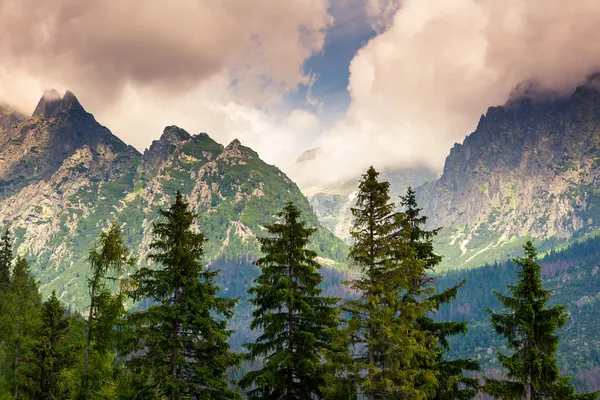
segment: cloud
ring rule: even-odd
[[[323,46],[325,31],[332,21],[328,13],[326,0],[259,0],[251,1],[225,0],[182,0],[175,3],[161,0],[45,0],[3,0],[0,4],[0,68],[34,76],[41,82],[67,86],[82,94],[93,92],[97,102],[105,103],[118,97],[128,85],[136,87],[157,86],[167,93],[180,93],[215,75],[226,73],[233,84],[231,91],[254,100],[267,89],[275,88],[279,91],[292,90],[307,79],[302,70],[304,61]],[[0,95],[7,91],[0,89]]]
[[[378,32],[384,32],[391,24],[395,15],[402,5],[403,0],[365,0],[365,8],[371,27]]]
[[[44,89],[73,90],[84,106],[121,138],[141,149],[158,137],[165,125],[177,124],[193,133],[204,131],[224,144],[236,137],[259,152],[268,162],[275,163],[303,184],[358,176],[370,163],[380,168],[427,166],[440,170],[451,146],[472,131],[488,106],[505,103],[516,84],[533,78],[549,89],[568,92],[590,73],[600,69],[600,3],[596,0],[330,0],[217,0],[182,0],[175,3],[159,0],[0,0],[0,98],[30,113]],[[304,72],[305,61],[323,50],[326,34],[331,34],[323,54],[332,58],[340,48],[355,50],[347,41],[371,38],[373,26],[377,32],[341,71]],[[340,118],[329,102],[342,101],[335,93],[319,98],[320,79],[336,79],[344,83],[348,66],[350,73],[348,88],[350,105]],[[314,112],[295,109],[287,94],[304,84]],[[293,162],[302,150],[321,145],[323,156],[298,168]]]
[[[175,124],[194,134],[205,132],[225,146],[236,137],[245,145],[255,149],[264,161],[285,168],[292,164],[298,155],[298,151],[316,140],[320,130],[318,118],[313,113],[288,107],[268,108],[259,108],[230,100],[228,91],[223,89],[223,77],[214,77],[195,90],[182,95],[176,102],[145,101],[159,96],[155,88],[139,89],[127,89],[119,102],[112,107],[106,118],[112,118],[111,130],[120,137],[128,137],[127,132],[136,132],[135,137],[129,137],[129,143],[142,150],[162,133],[162,127]],[[101,122],[105,116],[101,112],[97,117]]]
[[[303,147],[318,123],[311,113],[291,109],[283,99],[300,85],[312,85],[311,76],[304,72],[303,65],[308,58],[322,50],[326,33],[333,22],[326,0],[182,0],[175,2],[160,0],[0,0],[0,101],[8,102],[25,113],[31,113],[44,89],[55,88],[62,93],[68,89],[76,94],[86,109],[122,139],[142,150],[161,135],[163,126],[177,124],[193,133],[206,132],[224,144],[236,137],[257,150],[270,162],[280,165],[296,157],[298,149]]]
[[[389,7],[400,2],[368,0],[367,9],[378,10],[382,19],[391,21],[385,30],[370,41],[357,53],[350,65],[351,74],[348,88],[352,101],[343,119],[314,143],[323,147],[323,156],[311,163],[306,163],[298,173],[327,180],[357,175],[372,163],[380,168],[423,165],[440,170],[451,146],[474,130],[480,115],[490,106],[505,103],[513,89],[521,82],[535,79],[545,88],[562,92],[569,92],[589,74],[600,69],[600,3],[596,0],[526,0],[404,0],[391,19],[387,14]]]

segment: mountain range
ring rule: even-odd
[[[115,136],[84,109],[73,93],[67,92],[61,97],[55,90],[45,92],[30,118],[4,107],[0,110],[0,223],[9,224],[14,233],[17,252],[30,260],[43,293],[56,290],[61,300],[78,308],[82,307],[86,292],[87,256],[100,232],[112,220],[123,225],[128,244],[141,263],[147,262],[145,258],[151,238],[152,222],[156,220],[158,208],[169,206],[178,190],[182,192],[199,218],[199,227],[207,239],[205,250],[207,263],[227,261],[249,263],[258,256],[256,235],[261,233],[262,226],[274,221],[275,214],[288,199],[299,205],[308,223],[317,228],[312,245],[324,265],[340,266],[348,247],[339,239],[320,225],[309,204],[298,188],[281,170],[262,161],[256,152],[235,140],[224,147],[204,133],[193,135],[175,126],[166,127],[162,135],[142,154]]]
[[[250,306],[246,292],[259,271],[251,263],[259,254],[256,238],[288,199],[297,203],[308,223],[317,229],[310,246],[318,252],[323,269],[325,294],[341,297],[350,295],[341,282],[357,274],[347,264],[351,209],[360,177],[318,186],[298,187],[283,171],[262,161],[255,151],[236,140],[223,147],[205,133],[191,134],[176,126],[168,126],[143,154],[119,139],[85,110],[73,93],[45,92],[31,116],[23,115],[7,105],[0,105],[0,224],[9,224],[15,235],[16,251],[30,261],[44,295],[55,289],[62,301],[85,313],[87,257],[101,230],[114,220],[123,225],[128,245],[144,265],[158,208],[168,206],[179,189],[198,216],[198,228],[206,235],[206,263],[222,272],[217,281],[227,295],[241,298],[231,327],[237,331],[230,341],[236,348],[257,333],[249,331]],[[484,308],[497,306],[490,290],[503,290],[514,278],[514,266],[505,263],[509,256],[522,253],[519,246],[531,237],[538,248],[549,255],[543,260],[546,285],[556,291],[552,301],[565,303],[570,314],[560,347],[562,368],[577,376],[583,387],[600,388],[600,342],[593,336],[600,313],[600,267],[595,260],[600,256],[600,97],[598,77],[593,77],[569,94],[542,93],[530,86],[502,106],[490,107],[462,144],[454,144],[441,172],[421,167],[409,169],[382,169],[381,178],[390,182],[393,202],[412,185],[431,227],[443,227],[435,242],[436,251],[445,257],[435,279],[440,289],[467,278],[468,282],[458,300],[440,311],[439,317],[470,321],[470,333],[457,339],[452,348],[455,355],[475,355],[487,369],[497,367],[494,351],[502,344],[493,335]],[[317,147],[299,156],[299,165],[323,154]]]

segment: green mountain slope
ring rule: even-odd
[[[262,233],[261,226],[272,222],[275,214],[288,199],[296,202],[303,211],[307,221],[318,229],[313,245],[324,264],[340,267],[348,247],[319,224],[306,199],[295,184],[280,170],[263,162],[256,152],[235,140],[225,148],[205,134],[191,135],[176,126],[167,127],[161,137],[143,155],[124,143],[95,121],[69,91],[62,99],[56,92],[47,92],[41,100],[32,117],[17,119],[10,113],[0,114],[0,161],[0,223],[10,223],[15,233],[18,252],[30,259],[44,294],[56,289],[60,299],[80,309],[86,292],[87,254],[101,230],[114,218],[123,224],[129,245],[143,264],[151,237],[151,229],[158,208],[168,206],[178,189],[182,191],[199,217],[199,227],[207,236],[206,261],[239,262],[245,267],[259,254],[255,236]]]

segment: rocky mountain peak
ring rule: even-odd
[[[68,90],[62,98],[55,89],[51,89],[45,91],[38,103],[33,113],[33,116],[40,116],[46,119],[56,117],[61,112],[69,112],[73,110],[79,110],[83,111],[83,108],[75,95]]]
[[[80,103],[76,96],[70,91],[67,90],[64,95],[62,99],[62,103],[63,109],[68,110],[78,109],[83,110],[83,108]]]
[[[236,149],[242,147],[241,143],[237,138],[230,142],[230,144],[225,148],[228,149]]]
[[[44,118],[48,118],[55,114],[55,112],[59,109],[62,99],[58,92],[54,89],[50,89],[45,91],[43,95],[39,101],[33,113],[33,116],[39,115]]]
[[[510,251],[518,251],[523,238],[532,237],[541,241],[551,238],[567,238],[573,235],[585,235],[600,226],[600,213],[595,206],[600,199],[596,188],[600,178],[600,169],[597,161],[600,138],[600,92],[593,84],[594,76],[569,95],[563,94],[551,98],[530,95],[543,93],[534,83],[514,90],[524,96],[502,107],[491,107],[480,120],[476,130],[465,138],[464,142],[454,146],[446,160],[443,175],[436,183],[418,188],[418,201],[424,205],[424,214],[429,216],[432,227],[445,226],[445,265],[456,267],[466,264],[477,265],[493,260],[499,255],[505,256]]]
[[[247,162],[244,160],[248,160],[253,158],[258,155],[251,149],[247,147],[242,145],[240,141],[236,138],[226,146],[219,158],[231,164],[241,164]]]
[[[172,125],[164,128],[163,132],[159,140],[154,140],[149,148],[144,153],[144,160],[149,168],[155,168],[157,167],[168,159],[174,148],[179,146],[185,142],[189,141],[192,137],[187,131],[174,125]]]
[[[159,140],[159,141],[164,143],[176,145],[184,141],[189,140],[192,136],[185,130],[174,125],[165,127],[164,131]]]
[[[42,99],[48,102],[56,101],[60,101],[62,99],[59,93],[54,89],[47,89],[49,90],[45,90],[44,95],[43,93]]]

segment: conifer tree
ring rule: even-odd
[[[434,335],[437,339],[437,357],[434,367],[437,371],[439,383],[434,399],[470,399],[477,394],[479,385],[477,379],[464,376],[464,371],[478,371],[480,366],[477,361],[470,359],[460,359],[448,360],[443,356],[449,349],[448,337],[467,332],[467,323],[450,321],[438,322],[433,318],[433,314],[443,305],[455,299],[460,288],[464,285],[464,282],[438,293],[431,294],[428,298],[430,307],[429,315],[420,318],[419,323],[422,329]],[[419,291],[432,286],[433,280],[427,272],[431,273],[443,258],[434,252],[433,239],[439,232],[441,228],[426,230],[427,216],[421,214],[422,208],[418,207],[414,190],[409,186],[406,195],[400,197],[400,205],[403,210],[400,214],[406,221],[408,232],[408,243],[414,250],[417,258],[425,263],[422,276],[416,276],[413,282],[410,296],[414,298]]]
[[[12,248],[13,244],[13,240],[11,236],[8,228],[6,228],[4,232],[0,238],[0,296],[3,291],[6,291],[10,283],[10,279],[11,275],[10,273],[13,256]]]
[[[71,367],[72,356],[69,354],[70,350],[66,345],[65,339],[69,329],[69,319],[66,315],[66,310],[61,304],[54,290],[51,296],[42,304],[41,315],[41,324],[37,333],[26,367],[25,374],[27,378],[25,388],[28,395],[32,398],[42,400],[59,398],[59,377],[64,368]]]
[[[90,250],[88,258],[92,274],[88,281],[88,285],[90,292],[90,306],[87,320],[86,339],[83,358],[81,389],[82,398],[88,398],[90,391],[97,392],[103,384],[101,376],[110,373],[106,367],[110,367],[110,361],[115,348],[115,327],[119,318],[124,312],[123,302],[124,294],[113,295],[109,283],[119,280],[120,276],[128,269],[134,266],[135,262],[124,242],[121,228],[114,222],[108,230],[101,232],[97,246]],[[94,368],[89,367],[94,363]]]
[[[7,329],[6,344],[8,348],[6,352],[11,362],[12,372],[10,380],[13,397],[19,398],[26,378],[22,373],[23,358],[31,351],[40,322],[40,314],[41,300],[37,283],[29,271],[29,265],[26,259],[19,257],[16,261],[11,280],[7,313],[3,322]]]
[[[238,364],[240,358],[232,352],[226,342],[231,332],[226,329],[226,318],[230,318],[236,300],[217,297],[216,272],[212,272],[202,265],[204,235],[191,229],[197,216],[190,211],[179,191],[174,202],[167,210],[160,210],[160,214],[166,221],[153,224],[154,240],[150,246],[152,252],[149,257],[159,265],[157,269],[144,267],[133,275],[137,286],[133,294],[134,300],[148,298],[157,303],[143,311],[137,311],[131,315],[133,330],[127,342],[130,353],[127,364],[132,374],[128,389],[132,391],[131,397],[146,399],[163,398],[172,400],[183,399],[241,399],[240,393],[228,387],[227,369]]]
[[[508,348],[514,350],[510,356],[498,351],[498,359],[507,372],[507,380],[500,380],[485,378],[485,392],[500,399],[526,399],[530,400],[553,399],[597,399],[598,393],[592,393],[577,395],[569,384],[570,377],[561,376],[555,357],[560,339],[555,331],[566,324],[568,318],[564,305],[546,306],[552,291],[542,289],[541,265],[536,262],[537,252],[530,240],[524,246],[524,257],[513,260],[520,269],[517,273],[519,278],[516,284],[508,286],[510,296],[494,292],[501,304],[508,309],[509,313],[495,313],[489,310],[495,331],[506,338]]]
[[[361,294],[358,299],[346,301],[344,309],[349,315],[346,329],[342,330],[334,342],[336,351],[327,352],[329,372],[325,391],[326,397],[331,399],[354,398],[362,394],[370,400],[379,399],[425,399],[436,391],[437,381],[433,370],[416,362],[428,359],[431,364],[435,357],[435,338],[422,330],[417,322],[427,311],[428,302],[407,301],[407,295],[412,287],[411,283],[421,277],[426,263],[417,257],[415,249],[408,245],[409,238],[406,220],[394,212],[395,206],[390,202],[388,182],[379,182],[377,172],[371,166],[360,183],[356,199],[356,207],[352,209],[354,224],[351,232],[354,242],[349,256],[363,271],[362,277],[350,283],[351,288]]]
[[[247,344],[249,355],[253,360],[262,360],[262,368],[247,374],[240,382],[242,387],[253,387],[248,393],[250,399],[313,399],[322,397],[321,388],[324,384],[320,351],[331,346],[331,330],[337,328],[337,313],[334,307],[337,300],[321,296],[322,290],[317,287],[323,279],[318,271],[320,266],[316,260],[317,254],[306,248],[315,229],[306,227],[301,219],[301,212],[292,202],[288,202],[279,214],[280,222],[265,227],[270,236],[258,238],[264,256],[255,262],[261,269],[261,274],[249,293],[254,296],[251,302],[255,307],[251,329],[261,329],[262,333],[255,343]]]
[[[11,267],[13,259],[12,250],[12,239],[8,228],[6,228],[0,240],[0,390],[9,391],[8,384],[2,384],[2,381],[6,379],[8,367],[8,356],[2,353],[10,349],[11,345],[6,342],[10,334],[10,326],[12,326],[11,316],[9,314],[10,301]]]

